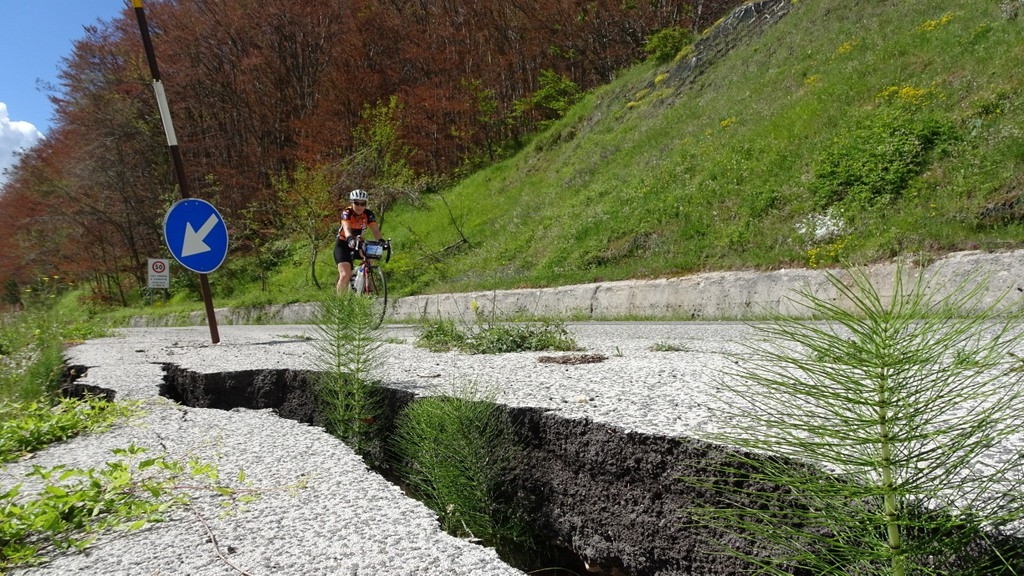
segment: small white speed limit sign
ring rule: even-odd
[[[148,288],[160,288],[164,289],[169,288],[169,259],[156,259],[150,258],[148,261]]]

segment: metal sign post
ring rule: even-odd
[[[191,197],[182,159],[174,131],[169,108],[157,64],[154,50],[145,17],[142,0],[132,0],[138,22],[146,55],[153,80],[153,85],[168,145],[173,161],[177,183],[183,200]],[[207,273],[199,271],[200,286],[206,309],[206,314],[211,335],[212,343],[216,344],[220,341]],[[226,253],[226,228],[224,237]],[[176,259],[181,260],[176,254]]]

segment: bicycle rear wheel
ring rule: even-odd
[[[371,306],[373,312],[374,328],[378,327],[382,324],[386,314],[387,304],[387,288],[384,274],[381,268],[377,267],[372,267],[369,274],[366,279],[363,291],[364,295],[373,299]]]

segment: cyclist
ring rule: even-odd
[[[367,208],[368,196],[367,192],[357,188],[349,193],[350,203],[341,213],[341,227],[339,228],[334,249],[334,258],[338,268],[339,278],[336,288],[336,293],[341,294],[347,289],[352,275],[353,267],[353,259],[359,255],[356,249],[356,238],[362,236],[368,227],[377,241],[383,239],[374,212]]]

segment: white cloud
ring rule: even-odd
[[[13,121],[9,119],[6,103],[0,102],[0,187],[4,184],[7,178],[5,171],[14,165],[16,158],[16,152],[29,148],[43,138],[42,134],[32,123],[21,121]]]

